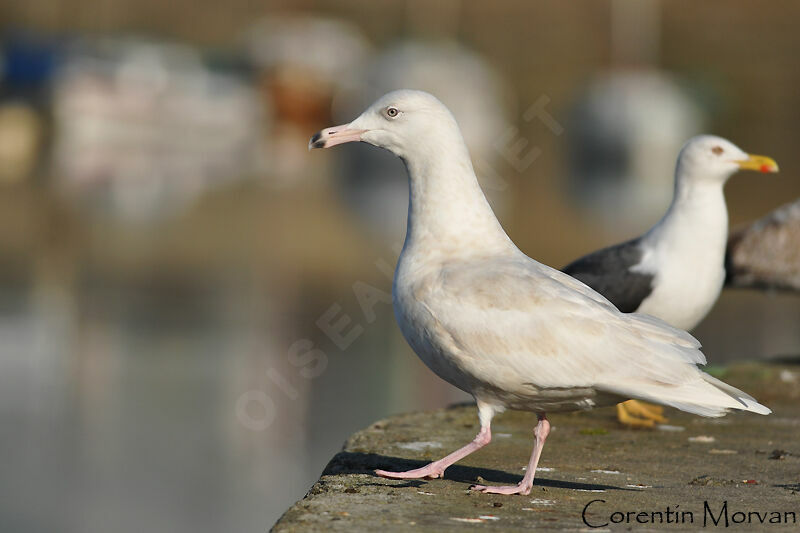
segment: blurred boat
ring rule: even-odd
[[[257,95],[242,76],[209,68],[197,50],[188,46],[135,39],[103,39],[82,41],[70,48],[53,86],[54,137],[53,172],[57,185],[85,200],[91,205],[130,219],[141,220],[160,217],[184,206],[208,188],[252,176],[257,168],[262,109]]]
[[[262,100],[273,111],[264,133],[263,144],[264,177],[271,186],[294,187],[303,185],[328,186],[332,170],[324,166],[313,166],[306,154],[308,132],[317,130],[329,123],[333,99],[342,89],[350,88],[361,79],[361,72],[372,54],[372,46],[357,27],[344,21],[316,16],[273,16],[258,21],[247,31],[244,44],[247,56],[256,69],[258,89]]]

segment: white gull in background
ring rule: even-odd
[[[427,366],[443,379],[474,396],[477,404],[481,429],[472,442],[440,460],[407,472],[375,471],[379,475],[395,479],[441,477],[447,467],[490,442],[492,417],[507,408],[533,411],[538,415],[533,452],[523,480],[516,486],[473,486],[478,491],[507,494],[530,493],[538,461],[551,427],[545,413],[611,405],[627,398],[640,398],[705,416],[721,416],[731,408],[766,414],[771,411],[746,394],[700,371],[696,365],[706,363],[697,341],[688,334],[648,315],[622,313],[602,296],[569,276],[539,263],[523,254],[506,235],[480,189],[455,118],[435,97],[420,91],[400,90],[385,95],[349,124],[322,130],[311,138],[309,148],[322,148],[353,141],[366,142],[391,151],[405,162],[410,176],[410,197],[406,240],[394,275],[393,298],[395,313],[404,337]]]
[[[727,140],[706,134],[689,140],[680,152],[675,173],[675,191],[672,203],[663,218],[645,234],[632,240],[594,252],[575,261],[562,270],[598,291],[623,312],[642,312],[656,316],[680,329],[691,330],[705,317],[719,296],[725,277],[724,261],[728,231],[728,216],[723,190],[724,185],[732,174],[742,169],[777,172],[778,166],[771,158],[747,154]]]
[[[581,281],[601,294],[623,312],[647,313],[663,320],[676,328],[691,330],[707,315],[718,298],[725,279],[725,255],[728,232],[728,216],[723,190],[724,185],[732,174],[743,169],[777,173],[778,165],[769,157],[747,154],[728,140],[710,135],[701,135],[688,140],[679,154],[675,172],[675,187],[673,200],[666,214],[655,226],[642,236],[589,254],[566,266],[562,271]],[[630,425],[652,425],[654,421],[664,421],[661,415],[641,405],[628,402],[617,407],[620,421]]]

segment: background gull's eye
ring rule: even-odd
[[[720,155],[725,151],[719,146],[714,146],[711,151],[716,155]]]
[[[386,114],[389,118],[393,118],[397,116],[399,112],[397,108],[393,107],[388,107],[386,110]]]

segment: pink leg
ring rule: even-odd
[[[528,467],[524,476],[518,485],[512,486],[492,486],[475,485],[470,488],[485,493],[508,494],[517,494],[528,495],[532,488],[536,470],[543,447],[550,430],[550,424],[545,415],[541,414],[538,418],[538,422],[534,430],[535,443]]]
[[[478,434],[470,443],[454,452],[439,460],[420,468],[403,472],[391,472],[383,470],[375,470],[376,474],[382,477],[393,479],[414,479],[425,478],[432,479],[442,477],[446,468],[470,454],[488,444],[491,440],[491,431],[489,426],[483,426]]]
[[[441,459],[418,469],[402,472],[391,472],[383,470],[375,470],[375,473],[379,476],[391,479],[416,479],[425,478],[432,479],[442,477],[446,468],[488,444],[491,440],[491,420],[495,413],[495,407],[491,405],[478,401],[478,408],[481,427],[479,432],[472,442]]]

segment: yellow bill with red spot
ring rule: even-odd
[[[740,168],[742,169],[758,171],[765,173],[771,172],[774,173],[779,171],[779,167],[775,160],[767,156],[748,154],[748,158],[744,160],[736,161]]]

